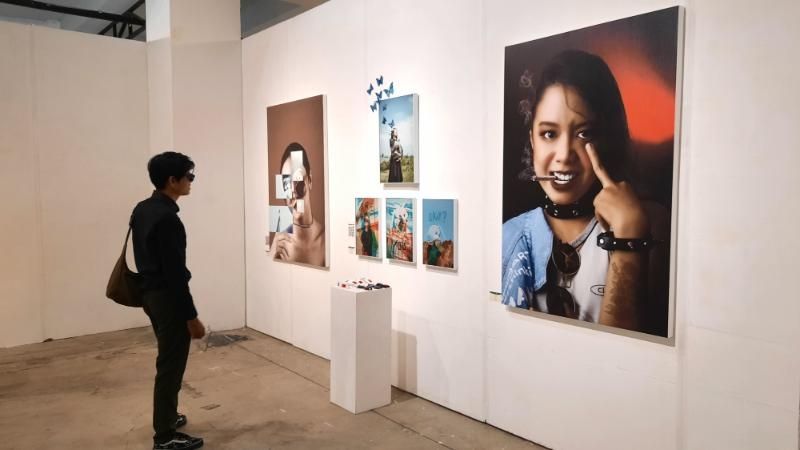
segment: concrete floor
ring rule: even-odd
[[[391,405],[356,416],[329,402],[329,361],[247,328],[224,333],[248,336],[248,340],[206,349],[193,343],[180,400],[180,411],[188,415],[190,421],[184,431],[204,437],[208,449],[543,449],[537,445],[394,388]],[[151,404],[155,354],[155,341],[150,328],[138,328],[0,350],[0,449],[151,449]]]

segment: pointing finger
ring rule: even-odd
[[[585,148],[592,164],[594,172],[601,184],[604,188],[614,183],[612,179],[605,169],[601,162],[594,146],[592,143],[587,142],[585,145]]]
[[[600,215],[596,210],[596,212],[595,216],[600,225],[603,230],[610,230],[610,227],[608,223],[602,215]]]

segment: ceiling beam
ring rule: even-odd
[[[145,0],[138,0],[122,14],[126,16],[130,15],[131,17],[142,18],[134,13],[134,12],[145,3]],[[96,34],[105,35],[108,31],[115,27],[117,22],[115,21],[108,25]],[[136,34],[129,37],[131,39],[143,31],[145,26],[143,21],[142,26]]]
[[[127,24],[144,26],[146,21],[142,18],[131,13],[119,14],[108,13],[101,11],[95,11],[57,5],[39,1],[31,0],[0,0],[1,3],[42,10],[97,19],[123,23]]]

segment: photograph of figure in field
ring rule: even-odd
[[[409,262],[414,262],[414,228],[415,200],[408,198],[386,198],[386,257],[391,260],[395,260]]]
[[[418,98],[416,94],[378,100],[379,122],[380,183],[417,183],[418,143]]]
[[[323,267],[327,267],[326,210],[325,197],[326,181],[325,158],[325,100],[324,95],[267,107],[267,147],[269,210],[269,248],[273,253],[273,260]]]
[[[670,274],[673,239],[671,232],[675,210],[673,184],[677,176],[676,130],[681,58],[679,39],[682,28],[682,8],[675,7],[505,47],[502,266],[502,304],[587,322],[665,337],[672,336]]]
[[[422,215],[423,219],[422,228],[423,235],[422,254],[422,261],[424,265],[451,269],[455,269],[456,227],[456,201],[452,199],[423,199]]]
[[[381,258],[380,251],[380,198],[355,198],[355,220],[356,254],[361,256]]]

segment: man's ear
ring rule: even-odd
[[[174,176],[170,176],[167,181],[167,185],[169,186],[178,187],[180,184],[180,179]]]

